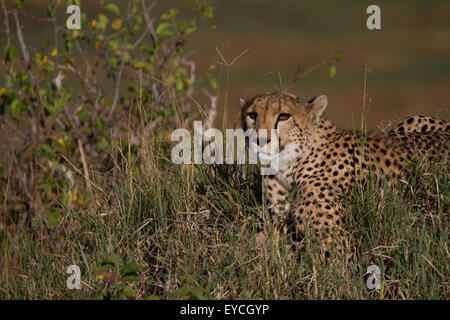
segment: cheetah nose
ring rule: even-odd
[[[268,144],[270,143],[271,139],[262,138],[258,138],[257,141],[258,146],[263,147]]]

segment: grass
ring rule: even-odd
[[[60,217],[54,220],[35,217],[12,236],[2,235],[0,266],[0,299],[119,299],[123,298],[150,299],[196,298],[205,299],[448,299],[449,282],[448,221],[450,192],[448,171],[443,170],[442,163],[419,163],[407,181],[398,181],[392,185],[356,187],[354,196],[346,199],[348,229],[354,241],[355,250],[349,260],[334,254],[327,261],[321,261],[313,240],[302,252],[293,250],[290,236],[275,231],[270,224],[258,193],[258,169],[254,166],[225,165],[221,166],[174,166],[167,159],[168,148],[155,142],[148,153],[142,154],[141,165],[130,165],[127,155],[113,177],[90,174],[98,182],[89,199],[61,205]],[[366,268],[372,264],[379,266],[383,277],[381,290],[370,291],[366,287]],[[82,272],[81,290],[66,289],[67,266],[77,264]],[[132,270],[130,281],[123,281],[124,265],[141,265],[142,269]]]

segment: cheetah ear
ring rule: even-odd
[[[308,106],[311,113],[311,116],[313,120],[318,120],[326,108],[327,106],[328,100],[326,96],[324,95],[320,95],[308,101]]]
[[[247,103],[247,101],[245,99],[241,98],[239,98],[238,101],[238,103],[241,109],[243,109]]]

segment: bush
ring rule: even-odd
[[[60,0],[54,1],[48,6],[45,19],[53,30],[53,36],[39,48],[32,48],[23,35],[21,21],[30,17],[21,9],[29,1],[23,0],[8,5],[2,0],[2,8],[6,18],[4,34],[6,41],[3,54],[4,86],[0,87],[0,126],[2,158],[0,163],[2,192],[0,199],[6,206],[6,213],[0,222],[4,229],[33,224],[34,220],[57,223],[62,207],[82,205],[92,197],[92,189],[105,178],[108,183],[108,173],[117,172],[126,151],[129,165],[139,162],[138,146],[148,146],[144,141],[154,134],[159,141],[167,138],[167,133],[175,128],[187,127],[199,113],[193,99],[198,94],[195,63],[189,60],[184,50],[186,38],[196,30],[199,19],[212,17],[212,7],[203,0],[190,0],[190,19],[181,18],[177,8],[173,8],[158,18],[153,17],[145,0],[129,0],[124,8],[108,2],[93,18],[81,13],[81,30],[70,30],[65,27],[65,21],[57,21],[57,12],[65,12],[66,8]],[[79,0],[66,2],[79,5]],[[9,220],[6,216],[13,217],[13,223]]]

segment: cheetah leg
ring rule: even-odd
[[[345,250],[348,246],[346,235],[346,231],[342,228],[342,210],[341,205],[333,201],[327,201],[312,199],[298,201],[294,206],[290,214],[290,218],[293,225],[295,234],[298,238],[300,234],[303,238],[316,239],[319,241],[321,248],[321,254],[326,257],[332,249],[340,251]]]
[[[269,205],[269,211],[270,209],[272,223],[277,226],[280,226],[284,222],[290,207],[289,203],[286,201],[289,194],[289,191],[281,184],[278,181],[275,177],[271,176],[264,176],[262,182],[262,198],[264,204],[265,198]]]

